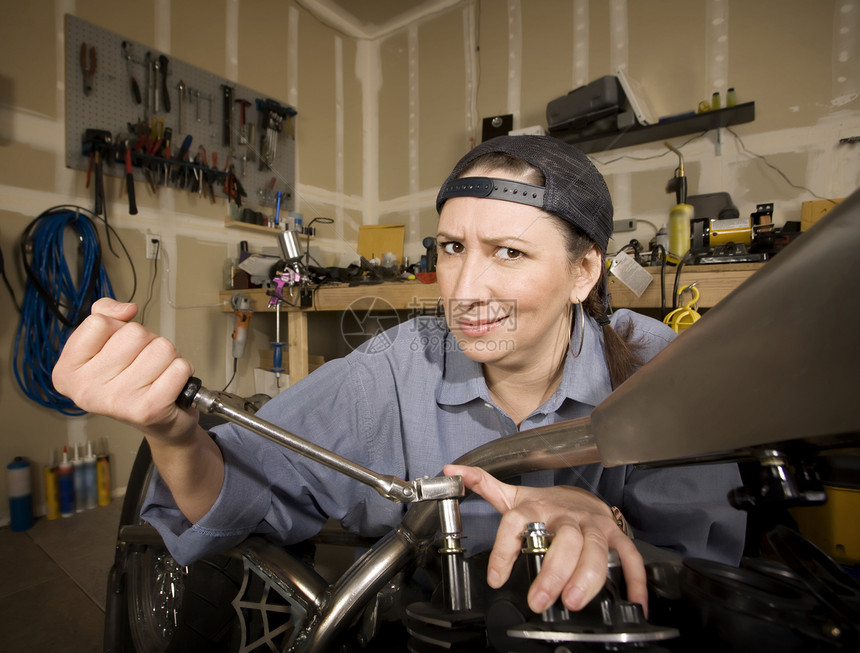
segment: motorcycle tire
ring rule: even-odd
[[[149,446],[144,439],[139,448],[130,477],[121,513],[114,564],[109,574],[105,618],[104,649],[105,653],[154,653],[238,651],[240,647],[241,629],[238,617],[231,603],[242,584],[243,566],[241,557],[226,555],[210,556],[186,567],[180,566],[171,556],[155,533],[148,541],[126,541],[122,534],[124,526],[144,526],[140,513],[153,469]]]

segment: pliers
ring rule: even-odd
[[[83,76],[83,93],[88,96],[92,93],[95,73],[97,64],[96,52],[94,46],[90,46],[89,51],[89,64],[87,61],[87,43],[82,41],[80,53],[80,64]]]

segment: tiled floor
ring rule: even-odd
[[[102,651],[102,642],[107,574],[113,562],[117,529],[122,501],[116,498],[110,505],[78,513],[70,518],[53,520],[37,519],[32,528],[23,532],[13,532],[9,527],[0,530],[0,653],[40,652],[87,653]]]

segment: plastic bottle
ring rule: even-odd
[[[45,492],[45,507],[47,519],[52,520],[60,517],[58,474],[58,468],[56,464],[56,450],[51,449],[49,458],[49,462],[44,468]]]
[[[721,108],[721,100],[719,91],[712,94],[711,105],[711,110],[717,110]]]
[[[650,247],[662,246],[664,255],[669,251],[669,233],[666,226],[662,225],[653,238],[650,243]]]
[[[84,489],[84,504],[86,509],[92,509],[96,507],[98,490],[97,486],[96,457],[93,453],[92,446],[92,442],[87,442],[87,454],[83,461]]]
[[[736,93],[734,87],[728,88],[726,99],[726,107],[734,107],[737,101],[736,98]]]
[[[97,495],[98,506],[106,506],[110,504],[111,500],[111,489],[110,466],[109,458],[105,446],[96,457]]]
[[[79,446],[73,444],[73,456],[72,460],[75,497],[75,512],[82,512],[84,509],[85,492],[84,487],[83,459],[80,457]]]
[[[29,462],[24,457],[16,456],[12,462],[7,465],[7,489],[9,498],[11,530],[18,532],[28,530],[33,524],[32,499],[32,492]]]
[[[75,508],[74,485],[74,472],[73,467],[68,457],[68,450],[64,445],[61,463],[58,468],[58,478],[60,513],[62,517],[69,517],[73,515]]]

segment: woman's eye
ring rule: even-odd
[[[522,251],[512,248],[507,248],[501,247],[497,252],[497,256],[502,259],[509,260],[515,260],[520,258],[524,255]]]
[[[450,255],[458,254],[462,252],[464,248],[462,244],[458,242],[443,242],[439,244],[439,249],[444,253]]]

